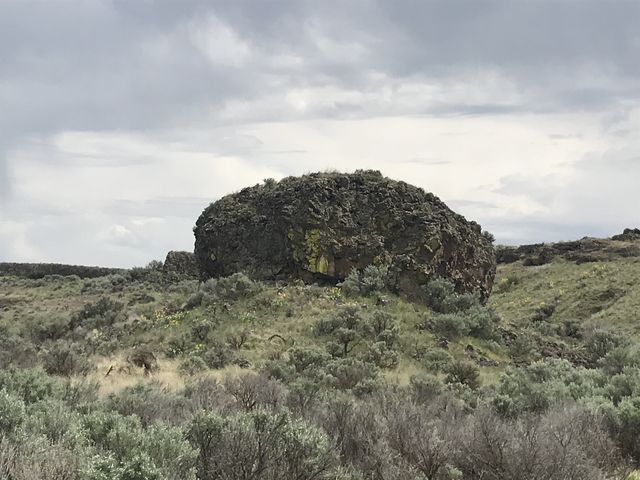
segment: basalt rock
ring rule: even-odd
[[[623,241],[640,241],[640,228],[625,228],[622,234],[619,234],[612,237],[612,240]]]
[[[199,272],[195,257],[193,253],[184,251],[169,251],[163,265],[163,277],[171,279],[197,279],[199,275]]]
[[[322,280],[335,283],[344,280],[352,269],[361,269],[371,264],[388,267],[388,283],[390,288],[411,298],[419,297],[423,291],[422,286],[436,275],[453,280],[459,292],[477,292],[485,300],[491,291],[495,272],[495,258],[490,236],[483,234],[480,226],[455,213],[435,196],[407,183],[390,180],[376,171],[358,171],[352,174],[322,173],[286,178],[278,182],[272,180],[224,197],[207,207],[198,220],[195,229],[195,253],[202,278],[225,276],[241,271],[260,279],[298,278],[308,282]]]
[[[508,246],[496,246],[496,258],[498,264],[506,264],[521,261],[526,266],[540,266],[550,263],[556,259],[562,259],[580,264],[585,263],[612,261],[627,258],[640,256],[640,231],[626,229],[623,234],[614,236],[610,239],[585,237],[579,240],[544,244],[546,243],[526,245],[516,247]]]

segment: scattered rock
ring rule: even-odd
[[[435,276],[441,276],[454,282],[459,292],[478,292],[483,299],[487,298],[491,290],[495,274],[495,257],[489,234],[484,236],[480,226],[453,212],[435,196],[407,183],[390,180],[376,171],[358,171],[354,174],[322,173],[286,178],[278,182],[272,180],[224,197],[207,207],[198,220],[195,229],[195,253],[202,278],[225,276],[241,271],[257,279],[277,279],[298,278],[307,282],[324,281],[335,284],[345,279],[352,269],[361,269],[371,264],[388,267],[388,287],[413,299],[422,295],[422,286]]]

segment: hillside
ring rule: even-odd
[[[488,446],[476,435],[491,424],[493,435],[511,439],[503,453],[507,476],[486,478],[539,478],[550,461],[558,466],[551,479],[625,478],[628,466],[640,462],[640,445],[634,433],[640,424],[640,357],[636,344],[640,330],[640,256],[610,254],[620,241],[607,239],[587,263],[557,253],[538,263],[523,257],[499,264],[493,292],[486,307],[472,294],[455,293],[453,284],[441,279],[426,284],[424,302],[412,302],[385,289],[385,270],[372,266],[351,274],[341,286],[308,285],[298,281],[255,281],[243,274],[200,282],[163,273],[162,264],[90,278],[57,275],[29,278],[13,274],[0,276],[0,419],[3,436],[23,431],[67,455],[76,455],[93,474],[81,478],[225,478],[222,473],[204,475],[206,458],[216,458],[233,471],[233,456],[251,453],[249,439],[259,435],[257,414],[270,422],[302,421],[319,443],[307,452],[323,465],[321,478],[365,478],[378,467],[385,472],[382,478],[470,479],[493,471],[491,466],[477,467],[474,455],[486,455]],[[206,452],[194,429],[208,429],[206,422],[224,422],[216,438],[224,444],[248,434],[240,446]],[[523,465],[517,445],[530,434],[529,428],[540,429],[541,457]],[[181,462],[165,465],[150,443],[158,428],[168,428],[164,447],[181,451]],[[108,432],[116,426],[134,437],[144,459],[130,457]],[[104,436],[75,433],[85,440],[69,440],[70,432],[96,432],[98,415],[113,415]],[[567,457],[556,458],[555,438],[568,437]],[[55,418],[64,432],[63,438],[48,429],[46,418]],[[107,452],[114,463],[110,468],[94,459]],[[0,440],[0,471],[8,450]],[[328,449],[320,446],[330,438],[343,438]],[[98,477],[97,470],[111,468],[114,476]],[[26,449],[16,457],[33,463]],[[367,419],[372,423],[361,432],[356,427]],[[144,467],[157,476],[144,477]],[[140,476],[124,476],[127,468]],[[581,424],[580,436],[570,433]]]

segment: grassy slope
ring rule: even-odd
[[[388,303],[383,307],[377,306],[374,297],[345,298],[340,289],[311,286],[266,287],[255,296],[214,306],[202,306],[184,311],[180,309],[195,287],[181,291],[162,291],[151,284],[134,282],[115,288],[91,287],[93,280],[50,279],[32,280],[4,276],[0,282],[0,319],[4,324],[15,325],[26,320],[34,324],[43,323],[56,316],[70,315],[80,310],[85,303],[94,302],[104,295],[124,304],[132,333],[123,339],[120,350],[106,356],[95,355],[91,362],[99,368],[91,376],[104,384],[104,391],[117,390],[119,385],[128,386],[141,376],[140,371],[127,375],[114,372],[106,380],[102,376],[109,366],[123,363],[129,349],[137,344],[150,344],[162,360],[161,370],[154,378],[171,386],[179,387],[183,379],[176,372],[179,361],[163,358],[169,341],[188,334],[196,323],[205,319],[215,319],[216,326],[209,340],[225,340],[243,328],[250,332],[248,342],[235,354],[258,369],[267,360],[282,354],[292,345],[324,347],[326,339],[318,338],[313,331],[313,325],[319,320],[332,315],[345,304],[357,304],[364,315],[380,308],[392,314],[398,325],[400,333],[397,348],[400,353],[400,361],[397,367],[382,372],[389,381],[406,384],[412,375],[424,369],[420,361],[414,359],[415,352],[425,348],[438,348],[436,335],[417,327],[433,315],[426,306],[412,303],[393,295],[386,295]],[[493,360],[501,361],[505,358],[503,348],[495,343],[469,338],[462,338],[450,343],[449,352],[455,357],[464,357],[464,346],[471,342],[479,353]],[[502,368],[496,367],[483,368],[482,374],[485,379],[493,379]],[[155,299],[148,303],[139,303],[136,299],[142,295],[149,295]],[[199,345],[193,344],[189,347],[196,350]],[[364,348],[359,345],[353,353]]]
[[[0,280],[0,321],[6,325],[27,321],[37,324],[52,317],[69,315],[105,295],[124,304],[131,333],[121,342],[120,349],[106,356],[95,356],[92,361],[98,368],[91,376],[102,383],[106,393],[139,381],[142,372],[114,373],[106,380],[103,373],[111,365],[123,363],[130,348],[139,343],[150,344],[161,359],[161,369],[154,380],[179,388],[185,377],[177,372],[178,361],[164,358],[168,342],[190,332],[194,324],[203,319],[215,319],[216,326],[210,338],[224,341],[240,329],[250,331],[248,342],[235,353],[257,369],[266,361],[281,354],[294,343],[298,346],[317,345],[323,348],[323,340],[313,334],[313,325],[320,319],[329,316],[346,303],[358,303],[364,313],[383,307],[395,317],[400,328],[398,348],[401,354],[399,365],[383,374],[389,381],[406,384],[412,375],[424,369],[423,362],[414,359],[415,352],[425,348],[437,349],[438,337],[416,327],[433,315],[428,308],[388,294],[389,305],[377,307],[373,298],[344,298],[339,289],[309,286],[269,287],[249,298],[209,307],[202,306],[186,311],[180,310],[195,286],[165,291],[150,283],[132,282],[113,287],[97,280],[61,278],[30,280],[3,276]],[[561,260],[538,267],[525,267],[519,262],[499,267],[495,291],[489,303],[500,315],[505,325],[517,331],[531,325],[531,320],[544,305],[554,305],[555,309],[547,321],[559,324],[569,320],[615,326],[640,337],[639,309],[640,305],[640,257],[579,265]],[[448,350],[455,358],[466,358],[464,348],[471,344],[479,354],[498,363],[496,367],[480,367],[483,383],[493,383],[510,360],[507,346],[496,342],[466,337],[451,342]],[[284,337],[284,341],[272,335]]]
[[[555,323],[577,320],[584,324],[610,325],[620,328],[636,336],[640,336],[640,258],[627,258],[598,263],[577,264],[561,260],[540,266],[523,266],[521,262],[500,266],[494,291],[489,303],[501,316],[506,323],[519,327],[526,326],[538,310],[545,305],[555,305],[555,309],[549,320]]]

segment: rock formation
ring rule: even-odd
[[[421,295],[423,285],[435,275],[452,279],[459,292],[478,292],[483,299],[489,296],[495,273],[495,257],[489,236],[482,233],[480,226],[453,212],[435,196],[409,184],[388,179],[376,171],[358,171],[352,174],[322,173],[286,178],[278,182],[272,180],[224,197],[207,207],[198,220],[195,229],[195,253],[202,278],[224,276],[241,271],[259,279],[300,278],[306,281],[324,280],[335,283],[344,279],[352,269],[361,269],[371,264],[388,267],[388,282],[391,289],[414,298]]]
[[[640,256],[640,230],[637,238],[634,230],[628,229],[622,234],[614,236],[610,239],[604,239],[585,237],[579,240],[553,243],[545,243],[517,246],[496,246],[496,258],[498,264],[505,264],[522,261],[524,266],[540,266],[551,262],[558,257],[579,264],[586,263],[611,261],[620,259]]]
[[[188,279],[197,279],[199,275],[198,267],[193,253],[184,251],[169,251],[163,265],[163,276],[171,280]]]
[[[619,234],[612,237],[612,240],[625,241],[640,241],[640,228],[625,228],[622,234]]]

